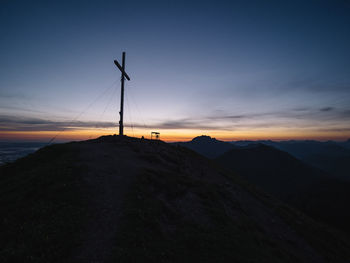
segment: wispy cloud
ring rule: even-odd
[[[147,128],[144,124],[138,123],[127,123],[124,125],[144,129],[144,128],[155,129],[180,129],[203,130],[223,130],[227,131],[268,128],[310,128],[314,127],[332,129],[332,126],[337,127],[341,126],[341,129],[347,129],[347,124],[350,118],[350,110],[346,109],[341,109],[328,106],[320,108],[297,108],[289,110],[264,112],[254,112],[238,114],[227,114],[222,111],[213,113],[213,115],[191,118],[185,118],[161,120],[147,125]],[[42,119],[34,117],[24,117],[5,115],[0,115],[0,131],[52,131],[69,130],[92,129],[103,129],[114,128],[119,124],[116,122],[84,121],[69,121],[71,122]]]
[[[116,126],[116,123],[110,122],[104,122],[82,121],[74,121],[70,122],[58,121],[52,121],[43,119],[26,117],[6,116],[0,116],[0,130],[5,131],[58,131],[63,129],[66,130],[73,130],[85,128],[111,128]]]
[[[321,108],[320,111],[325,112],[331,111],[335,109],[332,107],[323,107],[325,108]]]

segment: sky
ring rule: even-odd
[[[316,1],[120,1],[30,1],[0,0],[0,141],[10,140],[19,141],[24,140],[47,141],[81,140],[118,132],[120,97],[120,72],[112,60],[121,61],[121,52],[126,51],[126,71],[132,80],[125,82],[125,132],[128,136],[149,137],[152,130],[159,132],[161,139],[168,141],[184,141],[203,134],[224,140],[261,139],[284,140],[293,139],[344,140],[350,137],[350,0]]]

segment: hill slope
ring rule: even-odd
[[[282,141],[278,142],[274,141],[259,141],[259,142],[289,153],[300,160],[312,166],[323,170],[329,174],[340,179],[350,181],[349,168],[350,159],[349,142],[335,142],[329,141],[325,142],[313,141],[293,141]],[[236,146],[241,145],[246,145],[255,144],[258,142],[252,141],[235,141],[231,143]]]
[[[289,154],[272,147],[262,144],[253,144],[251,145],[231,150],[223,154],[216,159],[217,161],[226,167],[232,169],[239,174],[250,181],[266,190],[279,196],[283,196],[285,200],[290,194],[296,194],[314,183],[314,182],[326,177],[326,174],[310,167],[306,165]]]
[[[350,198],[350,184],[336,179],[319,170],[305,164],[287,153],[263,144],[252,144],[246,147],[231,150],[225,153],[216,159],[219,163],[246,178],[248,181],[257,185],[267,192],[298,208],[317,219],[321,220],[350,233],[350,214],[347,209]]]
[[[247,185],[237,177],[218,168],[207,159],[185,148],[172,146],[162,142],[108,136],[93,140],[45,147],[34,154],[8,165],[0,167],[0,211],[1,215],[0,262],[193,262],[197,261],[210,262],[348,262],[350,258],[350,243],[345,237],[297,212]]]

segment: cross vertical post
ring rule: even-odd
[[[119,114],[120,113],[119,131],[119,135],[123,135],[123,122],[124,104],[124,80],[125,80],[123,72],[122,71],[121,78],[121,97],[120,110]],[[122,68],[124,72],[125,70],[125,52],[123,52],[122,55]]]
[[[122,65],[119,64],[117,60],[114,60],[115,65],[118,67],[121,72],[121,97],[120,110],[119,115],[120,113],[119,130],[119,135],[123,135],[123,122],[124,104],[124,85],[125,77],[127,80],[131,80],[125,71],[125,52],[123,52],[122,55]]]

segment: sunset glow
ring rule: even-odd
[[[125,83],[124,118],[126,135],[149,138],[151,131],[160,131],[162,141],[184,141],[203,134],[223,140],[287,140],[292,139],[345,140],[350,137],[350,18],[348,6],[340,1],[336,3],[331,1],[290,3],[275,1],[263,4],[260,0],[251,4],[241,1],[224,2],[214,5],[210,2],[192,3],[149,1],[146,6],[143,2],[135,1],[119,3],[79,2],[71,3],[58,1],[51,4],[24,2],[19,5],[12,1],[5,1],[2,5],[0,28],[4,37],[0,43],[1,62],[0,95],[0,140],[26,140],[53,141],[81,140],[118,133],[120,98],[120,71],[114,64],[114,60],[120,61],[122,52],[126,51],[126,71],[131,79]]]
[[[197,130],[155,130],[160,132],[160,139],[167,142],[188,141],[197,136],[203,135],[207,135],[220,140],[226,141],[249,140],[274,140],[278,141],[285,140],[317,140],[324,141],[328,140],[343,141],[348,139],[348,134],[340,132],[323,132],[299,130],[292,132],[288,130],[282,130],[272,129],[274,130],[236,131],[205,131],[201,132]],[[106,135],[113,135],[118,133],[118,129],[110,129],[106,130],[100,129],[88,129],[84,130],[78,130],[58,132],[56,131],[22,131],[0,132],[0,140],[5,141],[34,141],[49,142],[54,138],[54,142],[61,142],[83,140],[92,139]],[[125,133],[127,136],[150,139],[151,130],[125,128]]]

